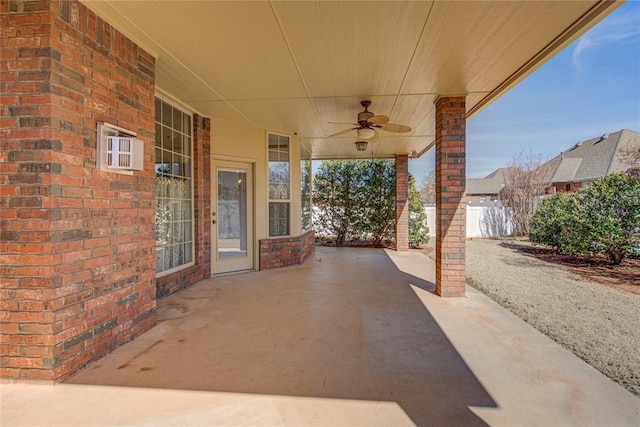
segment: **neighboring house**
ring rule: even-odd
[[[549,181],[553,187],[553,192],[577,191],[587,183],[616,172],[624,172],[637,165],[632,165],[624,161],[623,156],[626,150],[640,150],[640,132],[624,129],[617,132],[582,141],[542,165],[549,168]]]
[[[545,181],[549,183],[546,194],[552,194],[556,192],[576,191],[589,182],[616,172],[623,172],[640,167],[640,164],[632,164],[625,160],[625,152],[640,150],[640,132],[624,129],[617,132],[582,141],[543,164],[539,168],[544,171]],[[500,168],[483,178],[469,178],[466,182],[466,202],[472,204],[499,200],[499,193],[505,184],[505,178],[510,168]]]
[[[302,262],[314,249],[310,199],[312,159],[390,158],[396,160],[396,233],[399,250],[408,250],[408,158],[435,148],[438,210],[435,293],[447,297],[465,296],[464,203],[466,120],[506,92],[619,6],[620,2],[593,0],[574,2],[431,2],[223,1],[16,0],[0,2],[1,48],[0,153],[2,273],[0,374],[3,380],[57,382],[157,325],[157,300],[200,281],[231,272],[276,268]]]
[[[466,184],[465,202],[470,203],[479,203],[494,202],[498,200],[500,190],[504,187],[505,179],[505,172],[510,168],[500,168],[483,178],[471,178],[467,179]]]

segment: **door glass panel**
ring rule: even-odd
[[[247,176],[246,172],[240,171],[218,170],[218,207],[217,211],[218,237],[218,246],[217,244],[218,259],[234,258],[247,256],[247,193],[246,186]]]

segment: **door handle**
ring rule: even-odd
[[[216,224],[217,222],[218,221],[214,219],[213,221],[212,219],[212,224]]]

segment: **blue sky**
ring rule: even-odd
[[[640,1],[635,0],[624,4],[516,86],[473,117],[467,123],[467,178],[484,177],[499,167],[503,167],[519,153],[541,155],[546,161],[578,142],[625,128],[640,131]],[[409,160],[409,170],[416,178],[418,185],[435,166],[434,149],[420,158]]]

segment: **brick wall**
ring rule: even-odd
[[[211,186],[210,133],[210,119],[195,115],[193,115],[193,140],[194,204],[195,208],[194,219],[194,230],[195,244],[194,265],[169,275],[158,278],[156,282],[157,288],[157,298],[162,298],[187,287],[201,280],[211,277]]]
[[[153,142],[154,136],[153,112],[155,60],[77,1],[2,1],[0,20],[2,57],[0,63],[0,138],[3,142],[0,154],[0,179],[2,198],[0,209],[2,326],[0,372],[4,380],[60,381],[84,366],[151,327],[156,322]],[[136,171],[133,176],[96,171],[96,125],[99,120],[136,131],[145,145],[144,171]]]
[[[436,102],[436,212],[437,219],[436,228],[436,294],[445,297],[461,297],[465,295],[465,247],[466,223],[464,197],[465,185],[466,127],[465,97],[441,97]]]
[[[409,235],[408,218],[409,214],[408,197],[408,179],[409,175],[408,168],[408,155],[397,155],[395,159],[396,193],[396,227],[395,231],[396,237],[396,250],[401,251],[407,251],[409,248]]]
[[[555,183],[553,184],[554,190],[554,192],[576,192],[580,190],[582,186],[582,182],[572,182],[570,183]]]
[[[265,270],[288,266],[302,263],[305,259],[315,251],[315,234],[312,230],[306,232],[299,236],[295,237],[289,237],[262,239],[259,242],[259,256],[260,270]]]

